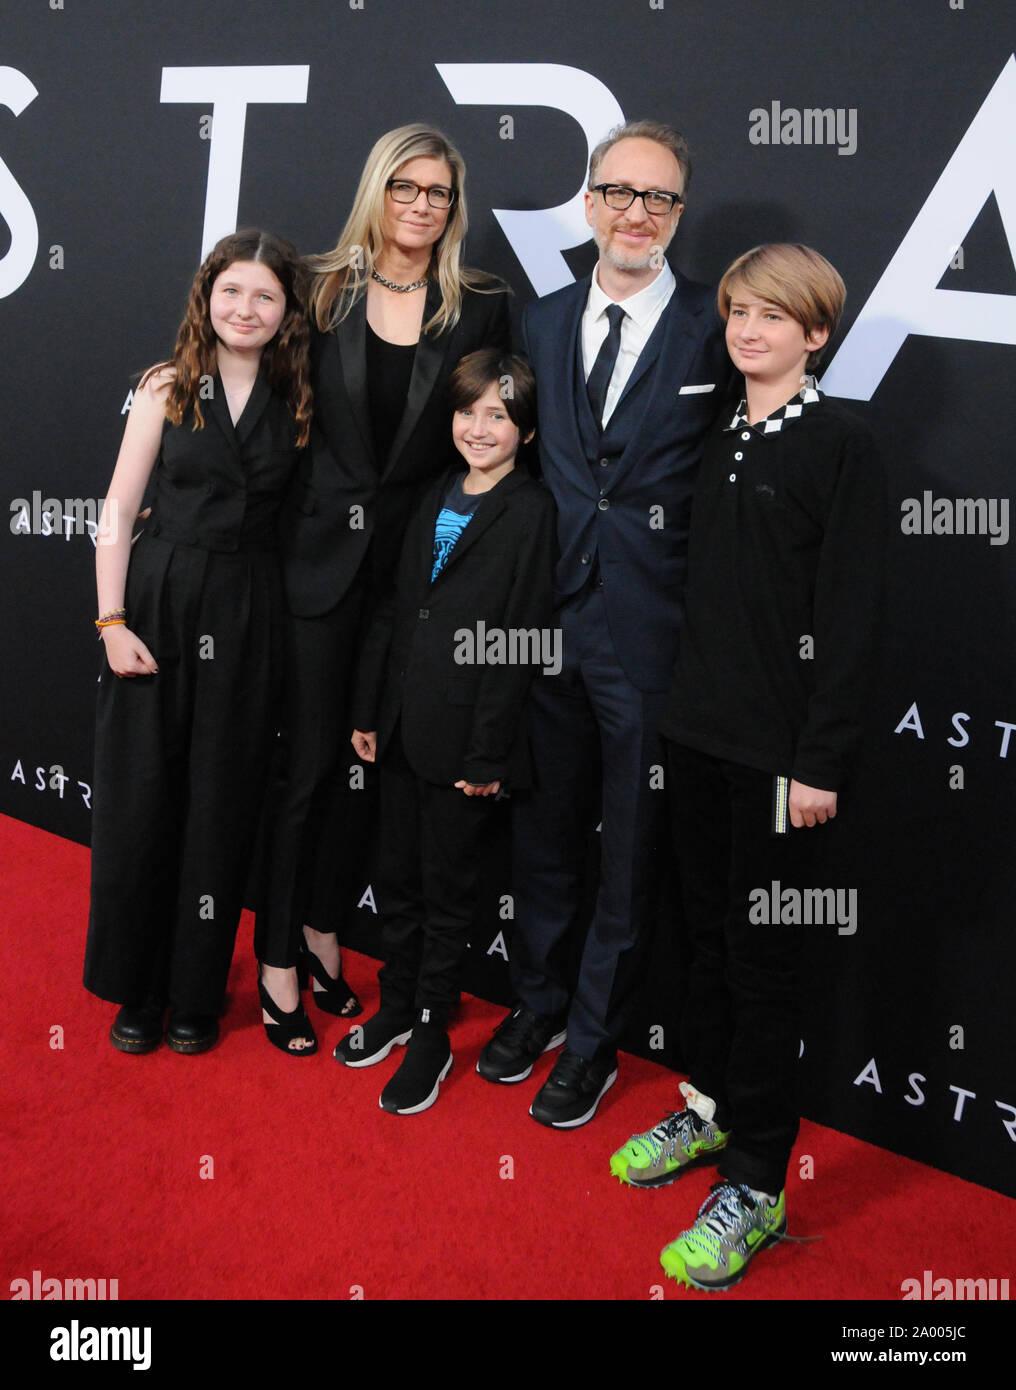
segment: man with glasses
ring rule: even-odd
[[[523,319],[524,345],[537,376],[540,453],[544,478],[557,503],[560,556],[556,571],[557,622],[563,632],[563,665],[559,675],[538,677],[530,700],[535,789],[515,804],[513,885],[516,927],[510,967],[518,1004],[483,1050],[476,1070],[490,1082],[524,1081],[542,1052],[568,1042],[529,1110],[534,1119],[553,1128],[572,1128],[588,1122],[617,1075],[617,1046],[638,977],[639,947],[655,906],[656,861],[666,850],[662,834],[664,757],[658,726],[676,655],[692,494],[702,443],[726,393],[731,371],[712,290],[673,272],[663,256],[682,214],[690,167],[687,145],[676,129],[642,120],[616,128],[592,153],[584,203],[600,256],[592,276],[527,306]],[[568,939],[578,924],[587,836],[601,821],[599,889],[574,988],[568,988]]]

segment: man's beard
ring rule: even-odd
[[[626,249],[619,246],[611,233],[603,237],[595,238],[600,254],[613,268],[624,271],[632,271],[649,269],[654,265],[656,258],[662,259],[665,248],[661,241],[655,240],[646,246],[644,250]]]

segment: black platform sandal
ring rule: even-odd
[[[313,998],[318,1008],[332,1015],[347,1018],[355,1017],[363,1012],[362,1004],[341,973],[337,979],[331,977],[318,957],[311,952],[304,941],[301,946],[299,976],[301,984],[305,986],[310,976],[321,985],[321,989],[312,991]]]
[[[258,990],[261,1007],[274,1022],[263,1022],[267,1038],[278,1049],[292,1056],[312,1056],[319,1048],[313,1027],[302,1002],[298,1002],[296,1009],[288,1013],[282,1011],[265,988],[259,973]],[[294,1049],[288,1045],[296,1039],[310,1040],[311,1046]]]

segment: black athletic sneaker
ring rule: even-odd
[[[475,1069],[487,1081],[509,1084],[520,1082],[529,1076],[534,1063],[544,1052],[560,1046],[566,1039],[566,1029],[563,1020],[536,1014],[524,1006],[520,1006],[503,1020],[481,1053]]]
[[[336,1045],[333,1054],[336,1060],[351,1068],[370,1067],[386,1058],[394,1046],[407,1043],[413,1032],[413,1015],[387,1009],[383,1007],[362,1025],[355,1025],[347,1036]]]
[[[547,1080],[532,1103],[529,1113],[535,1119],[546,1126],[565,1129],[582,1126],[594,1117],[600,1100],[617,1078],[617,1056],[591,1063],[567,1047],[557,1061]]]
[[[404,1059],[385,1087],[379,1099],[379,1106],[389,1113],[406,1115],[419,1113],[431,1107],[438,1098],[440,1082],[446,1078],[452,1066],[452,1055],[448,1036],[442,1020],[431,1021],[424,1016],[429,1012],[424,1010],[416,1018]]]

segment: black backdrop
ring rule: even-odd
[[[763,240],[801,240],[820,248],[845,275],[849,309],[823,384],[833,393],[870,400],[890,465],[890,585],[884,656],[861,773],[841,813],[840,850],[821,882],[857,892],[857,932],[811,928],[802,1074],[808,1116],[1016,1196],[1016,1100],[1011,1017],[1016,961],[1013,927],[1014,591],[1008,534],[1016,322],[1016,26],[1006,0],[786,0],[777,7],[744,0],[580,0],[440,3],[436,0],[246,0],[242,3],[7,0],[0,32],[0,297],[3,349],[0,467],[11,518],[0,543],[7,643],[1,669],[0,810],[80,842],[89,840],[92,701],[96,667],[92,538],[74,523],[102,496],[113,465],[132,373],[167,354],[202,247],[238,223],[271,226],[311,252],[335,241],[368,147],[380,131],[416,119],[443,126],[462,148],[469,168],[470,261],[504,275],[521,302],[591,268],[595,252],[572,206],[583,181],[589,142],[621,115],[669,118],[690,137],[696,172],[672,256],[691,277],[714,282],[732,256]],[[630,1047],[672,1064],[681,961],[671,916],[664,914]],[[503,842],[494,848],[467,984],[491,998],[506,999],[511,932]],[[996,535],[903,534],[900,507],[923,497],[995,500]],[[349,943],[377,950],[367,871],[350,884]]]

